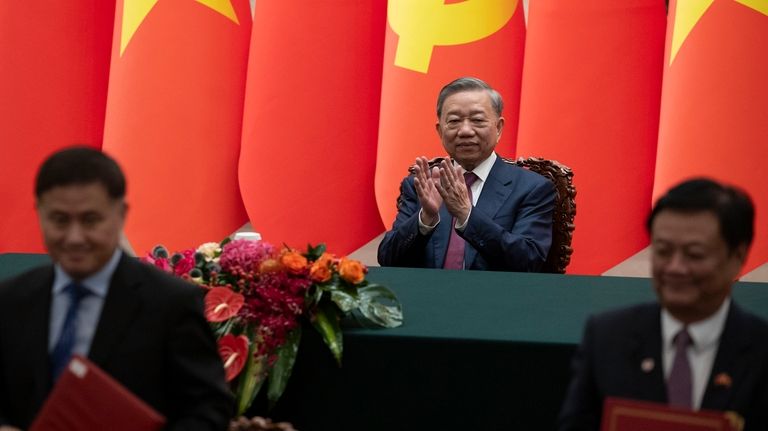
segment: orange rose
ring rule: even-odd
[[[310,269],[310,277],[313,281],[321,283],[326,282],[331,279],[332,275],[332,270],[331,266],[333,262],[333,256],[325,252],[318,260],[314,262]]]
[[[318,261],[311,266],[310,271],[310,279],[315,282],[322,283],[331,280],[332,272],[328,265],[323,265]]]
[[[341,260],[339,264],[339,274],[341,278],[350,283],[357,284],[364,280],[367,269],[361,262],[344,257]]]
[[[283,253],[280,257],[280,263],[285,267],[292,273],[299,273],[308,267],[308,262],[306,258],[296,251],[291,250]]]
[[[261,273],[271,273],[278,272],[281,268],[280,263],[274,259],[270,258],[265,260],[260,264],[259,271]]]

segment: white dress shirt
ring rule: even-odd
[[[89,294],[82,298],[80,304],[77,315],[75,341],[73,352],[84,356],[88,354],[109,286],[110,281],[123,252],[117,248],[111,258],[103,268],[91,276],[78,283],[88,290]],[[49,339],[48,347],[51,352],[59,338],[70,303],[70,296],[64,290],[73,280],[58,264],[54,268],[55,274],[52,289],[52,300],[50,314]]]
[[[688,332],[692,340],[687,352],[692,374],[692,405],[694,410],[700,409],[704,394],[711,372],[730,305],[730,298],[727,298],[716,312],[708,318],[688,325]],[[662,341],[663,345],[662,352],[663,367],[665,379],[668,379],[676,352],[673,337],[683,328],[684,324],[676,319],[666,310],[662,308],[661,317]]]

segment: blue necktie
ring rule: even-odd
[[[89,294],[88,288],[74,282],[65,287],[64,291],[69,296],[70,302],[60,334],[59,338],[53,348],[50,355],[53,381],[55,382],[68,363],[72,353],[75,344],[76,336],[77,316],[81,300]]]

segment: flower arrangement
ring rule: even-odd
[[[242,415],[250,406],[265,383],[270,404],[274,404],[284,391],[295,361],[302,332],[302,320],[307,319],[320,334],[339,365],[342,359],[343,341],[340,321],[349,316],[368,326],[395,327],[402,324],[402,310],[396,296],[384,286],[368,283],[365,278],[368,269],[359,261],[327,253],[324,245],[309,246],[305,254],[288,247],[278,249],[265,241],[233,240],[226,239],[220,243],[206,243],[194,249],[171,253],[163,246],[157,246],[141,260],[195,283],[205,290],[205,315],[215,332],[227,379],[236,397],[238,415]]]

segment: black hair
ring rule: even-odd
[[[721,235],[731,251],[743,244],[749,247],[752,242],[754,234],[754,206],[748,194],[740,188],[720,183],[708,178],[694,178],[683,182],[673,187],[657,201],[647,220],[646,228],[650,234],[654,219],[661,212],[666,210],[689,213],[694,212],[708,211],[714,214],[719,222]]]
[[[47,191],[58,186],[99,183],[104,186],[110,198],[119,200],[125,196],[126,186],[125,177],[116,161],[99,150],[90,147],[76,146],[57,151],[48,157],[41,165],[36,176],[35,195],[38,199]]]

